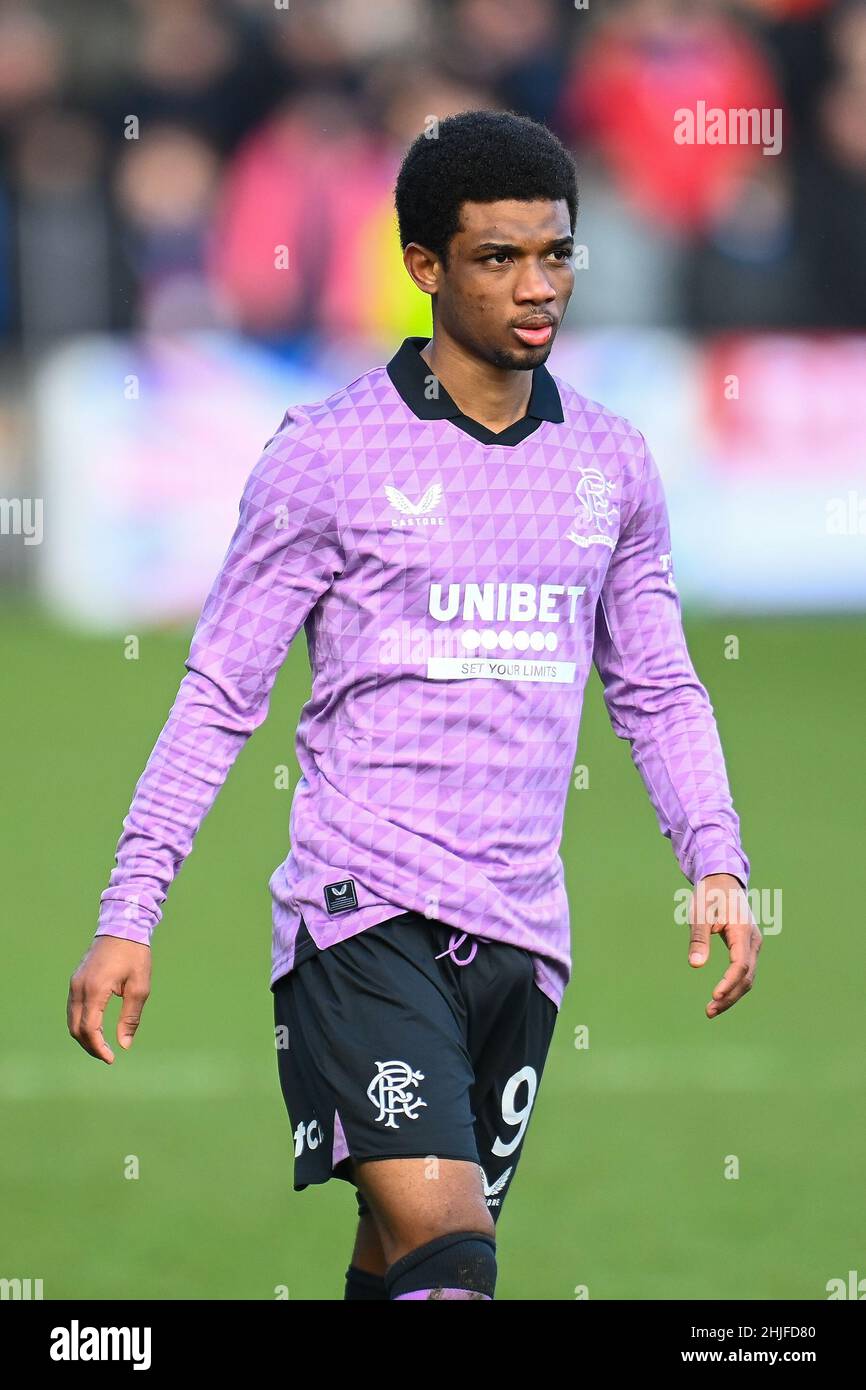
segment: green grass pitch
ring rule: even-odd
[[[726,959],[719,942],[702,972],[686,965],[686,929],[673,922],[673,893],[685,885],[624,744],[610,730],[595,675],[588,689],[577,760],[589,768],[589,788],[570,792],[562,846],[573,922],[574,965],[519,1171],[499,1223],[499,1298],[569,1300],[585,1285],[591,1299],[821,1299],[828,1280],[866,1269],[863,1001],[863,726],[866,630],[862,618],[710,619],[686,615],[691,654],[713,700],[756,889],[783,890],[783,930],[765,938],[755,990],[728,1013],[710,1022],[703,1009]],[[140,660],[124,660],[122,640],[82,639],[22,605],[0,613],[6,679],[4,781],[12,814],[4,837],[4,1039],[0,1077],[4,1113],[2,1277],[42,1278],[45,1298],[271,1299],[282,1284],[292,1299],[340,1299],[354,1225],[354,1195],[342,1182],[292,1193],[290,1132],[277,1082],[268,976],[270,939],[269,875],[286,853],[290,792],[274,788],[274,767],[287,763],[295,780],[294,729],[310,680],[302,634],[279,675],[268,721],[244,749],[170,894],[154,945],[154,989],[133,1049],[109,1068],[85,1055],[65,1032],[67,979],[89,942],[130,795],[182,677],[190,632],[142,634]],[[725,660],[724,638],[739,636],[739,659]],[[575,1028],[588,1027],[590,1048],[575,1048]],[[129,1155],[139,1159],[138,1180],[123,1177]],[[739,1178],[724,1177],[729,1155],[739,1160]],[[114,1045],[115,1001],[107,1030]]]

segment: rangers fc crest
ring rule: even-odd
[[[386,1127],[399,1128],[395,1116],[404,1115],[412,1119],[418,1118],[416,1111],[427,1103],[414,1095],[413,1088],[425,1078],[423,1073],[413,1070],[409,1064],[396,1060],[376,1063],[377,1070],[367,1089],[367,1096],[379,1112],[375,1117],[377,1121],[384,1121]]]
[[[619,509],[612,504],[610,496],[614,491],[615,483],[608,480],[598,468],[581,468],[581,477],[575,488],[575,495],[580,505],[581,513],[571,530],[565,536],[582,548],[595,544],[602,544],[614,550],[615,542],[614,532],[619,518]],[[591,527],[595,529],[586,534]]]

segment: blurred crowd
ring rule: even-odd
[[[31,352],[72,333],[132,328],[160,331],[223,326],[279,346],[324,334],[397,337],[429,328],[429,306],[409,282],[400,259],[391,191],[403,151],[431,119],[478,106],[519,111],[549,124],[576,155],[581,204],[576,241],[587,248],[569,313],[570,325],[674,325],[698,331],[734,328],[862,328],[866,322],[866,0],[448,0],[0,0],[0,344]],[[782,151],[768,156],[759,145],[681,145],[674,142],[671,112],[701,102],[719,109],[754,107],[783,111]]]

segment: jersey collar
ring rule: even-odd
[[[532,388],[526,415],[498,433],[463,413],[440,382],[436,398],[429,398],[427,394],[432,374],[429,366],[420,355],[420,350],[428,344],[430,338],[413,336],[405,339],[386,367],[390,380],[407,406],[422,420],[449,419],[459,428],[481,442],[508,445],[518,444],[546,420],[563,423],[564,415],[558,387],[544,364],[532,369]]]

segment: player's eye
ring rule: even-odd
[[[508,253],[502,252],[495,253],[491,253],[483,258],[485,262],[493,260],[500,257],[507,261],[509,257]]]

